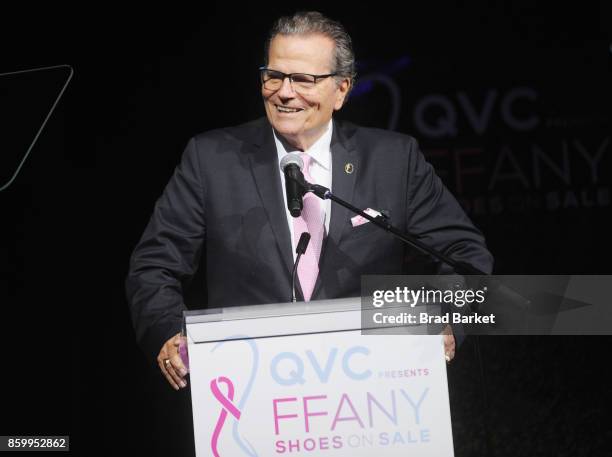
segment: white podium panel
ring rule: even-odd
[[[186,316],[196,452],[198,457],[207,456],[404,456],[411,455],[439,457],[454,456],[443,341],[441,336],[419,335],[360,335],[360,299],[324,301],[298,305],[291,304],[228,308],[214,312],[187,312]]]

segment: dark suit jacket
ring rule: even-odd
[[[206,132],[191,139],[173,176],[155,206],[151,219],[131,258],[127,290],[137,337],[145,352],[156,356],[165,341],[180,330],[184,305],[181,284],[195,272],[205,242],[208,301],[210,307],[287,302],[291,292],[292,248],[282,193],[277,154],[271,127],[265,117],[243,125]],[[393,226],[411,233],[427,244],[458,260],[467,262],[484,271],[491,272],[492,260],[481,235],[423,157],[414,138],[403,134],[334,121],[332,143],[332,192],[362,209],[387,210]],[[349,218],[355,215],[338,205],[333,205],[329,230],[321,255],[319,276],[312,299],[359,296],[361,274],[400,274],[404,271],[405,245],[370,223],[353,228]],[[346,163],[354,165],[352,174],[345,171]]]

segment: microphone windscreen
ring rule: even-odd
[[[295,153],[288,153],[281,159],[280,166],[281,170],[284,172],[285,168],[289,165],[293,164],[298,166],[301,171],[304,165],[303,160],[299,154]]]

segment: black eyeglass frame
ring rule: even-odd
[[[282,78],[281,87],[283,81],[284,83],[285,78],[289,78],[292,85],[294,81],[293,78],[294,76],[299,75],[309,76],[314,78],[313,87],[316,86],[319,79],[324,79],[330,77],[338,76],[338,72],[327,74],[317,75],[305,73],[292,73],[288,74],[262,66],[263,67],[259,67],[261,83],[265,86],[266,81],[264,81],[264,71],[272,72],[277,73],[280,77],[282,74]]]

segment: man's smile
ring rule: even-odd
[[[301,108],[291,107],[279,105],[275,104],[275,105],[277,112],[285,114],[290,114],[297,113],[303,111],[303,109]]]

